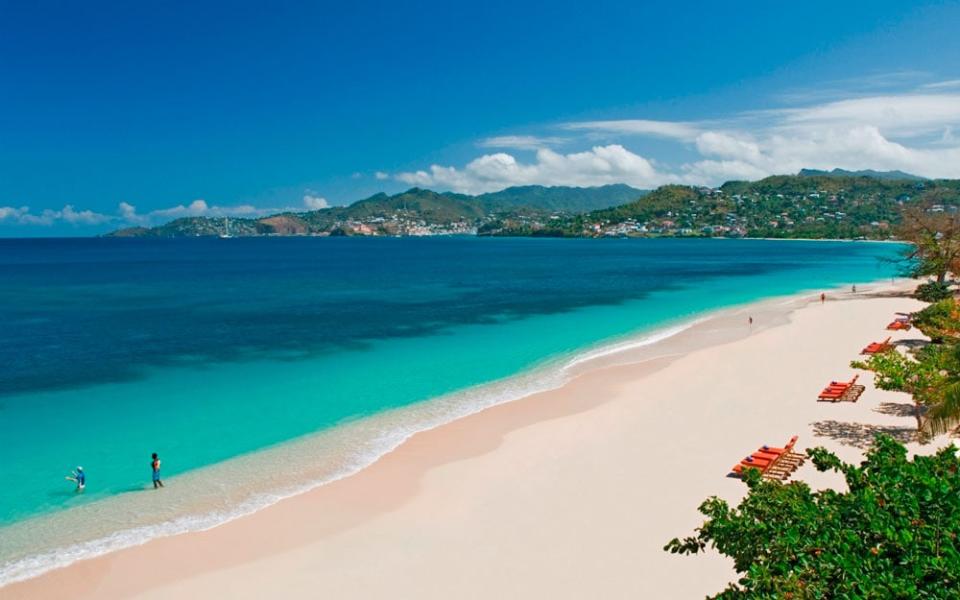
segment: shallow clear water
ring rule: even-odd
[[[509,377],[628,334],[654,329],[705,311],[762,298],[890,277],[898,246],[866,243],[723,240],[630,240],[243,238],[239,239],[130,240],[114,239],[0,240],[0,459],[6,484],[0,488],[0,542],[17,522],[109,499],[135,498],[150,486],[149,453],[159,452],[170,483],[188,472],[368,416]],[[78,496],[64,477],[78,464],[88,472],[88,490]],[[141,524],[112,510],[108,530]],[[0,561],[28,552],[19,544],[0,544]],[[337,445],[363,444],[359,438],[343,437]]]

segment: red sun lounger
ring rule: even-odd
[[[794,435],[784,448],[775,448],[767,446],[763,446],[751,455],[746,457],[731,469],[734,475],[741,477],[745,470],[753,468],[759,470],[764,477],[782,480],[788,478],[802,463],[805,457],[792,451],[798,438]]]
[[[859,375],[855,375],[849,382],[832,382],[822,391],[818,397],[818,401],[848,401],[855,402],[865,390],[864,386],[856,384]]]
[[[882,342],[874,342],[867,345],[861,352],[861,354],[874,354],[887,351],[893,347],[890,343],[891,338],[889,337]]]

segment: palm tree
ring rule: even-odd
[[[928,406],[922,426],[923,433],[933,436],[950,432],[960,427],[960,345],[952,345],[946,353],[940,374],[943,378],[940,383],[939,390],[930,390],[934,393],[930,395],[932,401]]]

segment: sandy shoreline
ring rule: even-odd
[[[726,560],[714,554],[690,559],[668,555],[660,549],[670,537],[687,534],[701,521],[695,506],[712,493],[734,500],[744,492],[741,482],[723,476],[740,457],[761,443],[780,444],[796,432],[802,448],[823,444],[849,460],[859,457],[858,445],[877,427],[906,436],[913,418],[896,415],[906,396],[874,390],[866,376],[867,391],[858,404],[825,404],[814,401],[823,382],[851,375],[848,363],[867,342],[884,339],[892,312],[914,310],[921,304],[908,298],[861,296],[841,302],[812,303],[791,313],[787,325],[767,328],[787,320],[776,310],[753,304],[692,328],[659,347],[618,356],[606,366],[587,369],[564,387],[499,406],[419,434],[362,472],[209,531],[155,540],[144,545],[79,563],[0,590],[3,598],[94,597],[315,597],[327,594],[351,597],[699,597],[719,590],[734,576]],[[808,465],[798,475],[817,486],[834,482]],[[917,338],[917,332],[894,333],[894,339]],[[753,330],[745,325],[745,314],[756,317]]]

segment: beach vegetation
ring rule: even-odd
[[[924,441],[928,436],[943,433],[945,429],[960,422],[960,413],[949,419],[946,410],[937,408],[946,401],[946,393],[957,373],[956,349],[952,347],[930,345],[910,354],[893,351],[877,353],[862,361],[853,361],[852,367],[874,371],[874,385],[880,389],[909,393],[913,401],[918,438]],[[940,415],[937,419],[931,421],[931,415]]]
[[[960,343],[960,306],[952,297],[932,304],[912,315],[910,322],[935,343]]]
[[[948,282],[929,281],[918,285],[914,293],[915,298],[924,302],[933,303],[953,297],[953,292]]]
[[[933,190],[926,193],[922,199],[903,207],[897,233],[898,238],[911,244],[905,251],[904,257],[909,267],[910,274],[914,277],[934,277],[937,284],[945,284],[950,273],[960,272],[960,213],[954,204],[956,193],[944,193],[940,190]]]
[[[880,389],[905,392],[912,396],[919,440],[924,441],[931,437],[954,430],[960,423],[960,307],[953,297],[930,305],[913,315],[911,321],[917,328],[931,339],[931,343],[903,352],[893,351],[874,354],[864,360],[851,362],[852,367],[873,371],[875,385]]]
[[[847,491],[824,490],[814,491],[805,483],[796,481],[785,484],[763,478],[751,469],[744,476],[749,492],[736,508],[716,496],[708,499],[698,508],[707,520],[691,537],[672,539],[663,549],[672,553],[697,554],[712,547],[733,560],[740,577],[714,598],[956,598],[960,585],[960,466],[953,444],[932,455],[908,458],[906,448],[887,435],[879,435],[860,466],[848,464],[821,447],[808,451],[817,470],[838,472],[846,479]]]

